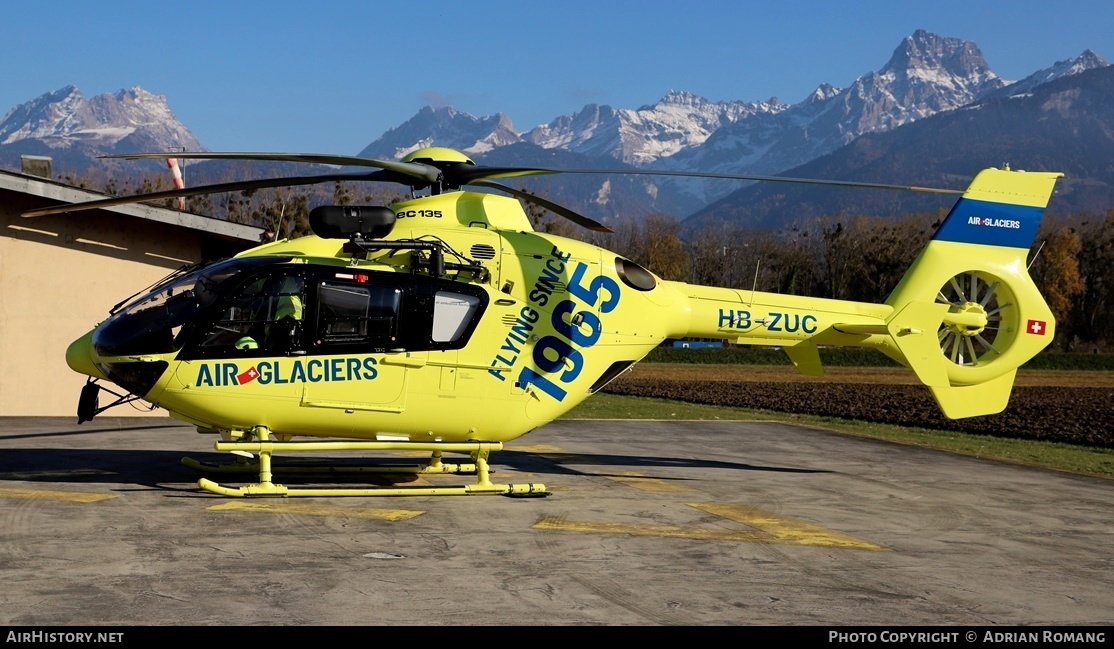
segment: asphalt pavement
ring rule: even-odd
[[[560,421],[528,434],[492,456],[493,481],[544,483],[550,495],[541,499],[493,495],[376,497],[232,498],[204,493],[182,457],[217,462],[213,439],[169,418],[106,418],[79,425],[72,419],[11,418],[0,420],[0,624],[28,628],[43,626],[570,625],[853,625],[946,627],[1108,625],[1114,622],[1114,481],[1034,468],[780,423],[621,421]],[[299,483],[315,478],[281,472],[299,459],[275,456],[276,482]],[[471,479],[450,475],[401,478],[408,484],[454,485]]]

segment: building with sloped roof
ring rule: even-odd
[[[64,361],[67,346],[107,317],[112,306],[149,287],[184,265],[223,258],[259,244],[264,234],[264,229],[146,204],[133,204],[73,213],[26,218],[21,212],[60,203],[76,203],[106,198],[101,194],[80,189],[30,174],[0,171],[0,416],[76,416],[78,395],[87,378],[73,372]],[[146,409],[124,406],[113,409],[113,416],[148,414]]]

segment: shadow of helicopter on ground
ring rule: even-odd
[[[155,432],[169,439],[181,439],[171,431],[188,427],[175,422],[154,424],[147,422],[86,429],[65,425],[25,426],[0,436],[0,490],[14,483],[33,483],[41,485],[103,485],[122,490],[156,490],[212,496],[196,489],[196,481],[207,473],[182,464],[183,457],[188,457],[203,465],[217,465],[229,458],[227,453],[176,449],[120,449],[104,447],[63,448],[38,445],[27,447],[17,445],[28,440],[69,442],[70,437],[88,437],[92,435],[127,435]],[[619,469],[719,469],[733,471],[803,474],[831,473],[827,470],[755,464],[677,456],[518,450],[511,448],[492,454],[491,471],[554,476],[615,477],[624,475]],[[417,459],[368,455],[354,457],[276,458],[273,467],[276,478],[287,484],[349,484],[373,486],[403,486],[429,478],[404,471]],[[243,475],[248,482],[257,468],[251,461],[245,460]],[[468,461],[466,454],[459,457],[446,455],[446,462]],[[657,477],[663,480],[678,482],[689,480],[683,477]],[[369,466],[375,466],[375,472],[361,472]]]

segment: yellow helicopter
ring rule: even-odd
[[[258,482],[233,488],[203,477],[200,488],[225,496],[546,495],[545,485],[492,483],[487,460],[506,443],[558,418],[623,373],[667,339],[700,338],[783,348],[800,373],[821,375],[819,345],[873,348],[909,367],[931,391],[946,417],[959,418],[998,413],[1006,407],[1017,369],[1053,339],[1055,319],[1027,272],[1026,259],[1059,173],[988,168],[977,174],[965,191],[776,177],[671,172],[485,167],[454,150],[436,147],[417,150],[397,162],[346,156],[270,153],[149,153],[113,157],[275,160],[367,167],[375,170],[235,182],[35,209],[25,217],[182,196],[348,180],[402,183],[415,197],[386,207],[320,206],[309,214],[314,235],[268,243],[222,261],[181,271],[117,309],[65,352],[70,368],[90,377],[79,399],[79,423],[99,414],[99,381],[107,381],[204,432],[221,435],[214,448],[237,456],[225,464],[185,463],[202,470],[258,472]],[[959,194],[958,202],[883,305],[666,282],[646,268],[593,244],[535,231],[519,200],[533,202],[588,229],[608,231],[601,223],[493,179],[562,173],[624,173],[817,183]],[[475,474],[475,481],[457,486],[291,487],[273,482],[273,454],[322,451],[421,451],[430,459],[406,468],[374,465],[359,470],[422,474]],[[444,463],[443,453],[467,454],[471,462]]]

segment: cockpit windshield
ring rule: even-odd
[[[287,262],[289,257],[261,257],[233,258],[207,266],[181,276],[171,278],[144,295],[134,300],[112,315],[98,327],[93,336],[93,345],[99,356],[115,356],[135,354],[158,354],[172,352],[181,347],[180,334],[183,326],[216,301],[228,280],[239,274],[262,266]]]

